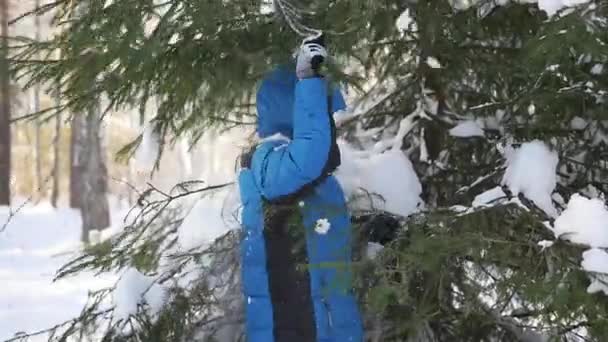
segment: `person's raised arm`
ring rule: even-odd
[[[270,200],[295,193],[305,185],[312,182],[321,176],[328,161],[333,140],[330,110],[328,106],[328,85],[326,80],[318,75],[313,66],[313,61],[319,62],[318,56],[325,58],[325,48],[315,43],[308,45],[305,40],[298,57],[297,75],[300,79],[296,85],[295,92],[293,118],[293,140],[283,148],[266,147],[262,146],[256,153],[264,154],[259,158],[255,158],[253,168],[261,171],[256,173],[263,176],[259,181],[263,195]]]

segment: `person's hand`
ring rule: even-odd
[[[296,73],[298,78],[301,79],[314,77],[318,77],[321,65],[327,56],[327,52],[325,48],[324,37],[321,33],[320,35],[311,37],[304,39],[301,45],[297,56]]]

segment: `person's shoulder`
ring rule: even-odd
[[[261,161],[267,157],[270,152],[279,150],[287,146],[291,140],[283,135],[279,133],[270,136],[262,139],[253,147],[246,153],[241,157],[246,159],[243,161],[242,166],[249,168],[255,168],[254,165],[261,166]]]

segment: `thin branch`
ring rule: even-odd
[[[57,0],[57,1],[42,5],[32,10],[25,12],[13,19],[8,22],[8,25],[11,26],[15,24],[25,18],[31,15],[40,15],[44,14],[49,11],[61,4],[70,2],[73,0]]]

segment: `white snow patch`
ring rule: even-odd
[[[152,316],[156,315],[162,308],[165,298],[165,290],[159,285],[155,283],[155,279],[144,275],[134,268],[128,268],[119,280],[113,293],[114,317],[117,320],[126,320],[131,316],[137,314],[139,304],[147,304],[149,312]]]
[[[498,186],[489,190],[488,190],[481,194],[477,195],[473,201],[472,206],[475,207],[487,206],[498,199],[507,197],[506,195],[500,186]]]
[[[265,142],[272,142],[276,141],[288,143],[292,140],[291,139],[284,135],[280,133],[276,133],[274,134],[264,138],[261,138],[259,142],[261,144]]]
[[[603,70],[603,64],[595,64],[590,71],[592,75],[598,75],[602,74]]]
[[[527,110],[529,115],[534,115],[536,111],[536,108],[534,104],[532,103],[528,106]]]
[[[180,247],[186,250],[203,246],[212,242],[229,231],[240,227],[237,213],[239,205],[238,192],[235,186],[231,186],[206,194],[196,202],[178,229],[178,240]]]
[[[327,234],[327,233],[331,227],[331,224],[327,218],[321,218],[316,221],[315,228],[314,228],[317,233],[323,235]]]
[[[472,6],[477,3],[477,0],[451,0],[450,3],[451,5],[455,10],[462,11],[466,10]]]
[[[571,129],[576,130],[582,130],[586,129],[587,125],[587,122],[582,118],[578,116],[574,116],[570,122],[570,125]]]
[[[558,236],[576,243],[584,244],[593,247],[608,248],[608,212],[602,200],[596,198],[588,199],[578,194],[574,194],[570,199],[567,207],[556,220],[554,226],[554,233]]]
[[[536,140],[522,144],[520,148],[513,150],[508,150],[506,154],[507,160],[507,168],[501,184],[508,185],[511,192],[515,195],[523,193],[525,197],[531,200],[550,217],[557,217],[557,211],[553,205],[551,195],[556,185],[556,169],[558,162],[558,156],[556,152],[550,150],[548,146],[540,141]]]
[[[603,273],[608,274],[608,253],[601,249],[593,248],[583,252],[583,259],[581,265],[586,271],[590,272]]]
[[[77,210],[66,208],[55,209],[46,203],[38,205],[25,205],[11,220],[4,231],[0,233],[0,342],[13,337],[16,332],[32,332],[42,330],[78,316],[87,298],[88,292],[110,287],[116,282],[117,277],[113,274],[96,275],[92,272],[82,272],[70,277],[55,281],[53,279],[58,269],[79,254],[82,248],[81,237],[81,219]],[[122,209],[114,205],[116,201],[109,200],[113,226],[118,226],[124,216]],[[10,211],[7,207],[0,206],[0,226],[6,222]],[[48,341],[48,335],[43,334],[28,339],[32,342]],[[21,204],[14,200],[13,211]]]
[[[396,26],[399,32],[403,32],[409,30],[414,27],[410,27],[413,21],[409,11],[409,9],[406,9],[398,18],[396,22]]]
[[[368,242],[366,252],[366,256],[370,259],[372,260],[376,258],[379,253],[385,248],[382,244],[374,242]]]
[[[602,293],[603,291],[605,295],[608,295],[608,283],[608,276],[600,276],[602,277],[595,276],[591,276],[592,282],[587,289],[588,294],[593,294],[601,291]]]
[[[587,290],[588,293],[604,292],[604,294],[608,295],[608,253],[605,251],[597,248],[593,248],[583,252],[583,258],[581,265],[585,271],[596,273],[602,273],[600,274],[590,274],[589,277],[592,281]]]
[[[274,1],[265,0],[264,2],[263,0],[260,6],[260,14],[265,15],[273,14],[275,12],[275,8],[273,2]]]
[[[538,0],[538,5],[540,9],[545,11],[548,16],[552,16],[556,13],[563,8],[568,7],[575,6],[581,4],[586,3],[590,0]]]
[[[538,245],[543,248],[541,249],[543,250],[552,246],[553,246],[554,242],[554,241],[547,240],[543,240],[539,242],[538,241]]]
[[[441,65],[438,59],[434,57],[430,56],[426,58],[426,64],[430,67],[434,69],[442,68],[441,67]]]
[[[360,151],[353,149],[347,142],[339,141],[343,162],[335,174],[344,190],[346,198],[352,200],[350,204],[356,209],[368,210],[373,208],[383,210],[397,215],[408,216],[415,212],[422,202],[420,198],[422,187],[411,162],[403,152],[397,149],[393,149],[380,153],[370,153],[366,151]]]
[[[461,122],[448,131],[451,136],[464,138],[469,137],[480,136],[484,137],[484,131],[480,125],[474,121],[469,120]]]

